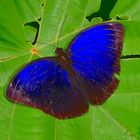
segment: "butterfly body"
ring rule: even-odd
[[[56,48],[56,52],[55,50],[56,56],[56,60],[63,68],[69,72],[69,74],[74,72],[73,71],[73,70],[71,61],[68,55],[66,55],[66,54],[62,48]]]
[[[59,119],[63,119],[76,117],[86,113],[88,110],[89,104],[94,105],[101,105],[111,96],[118,86],[119,80],[115,76],[115,74],[119,75],[120,71],[120,58],[123,44],[124,30],[123,26],[121,24],[113,22],[108,22],[93,26],[92,26],[84,30],[77,35],[71,42],[65,51],[60,48],[56,48],[56,56],[52,57],[47,57],[38,59],[28,64],[21,69],[13,78],[10,82],[7,88],[6,96],[10,101],[22,104],[36,108]]]

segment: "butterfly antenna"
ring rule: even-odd
[[[55,47],[53,48],[57,49],[55,48],[59,46],[59,41],[60,35],[62,31],[62,29],[66,20],[67,16],[67,14],[65,17],[61,17],[64,18],[63,22],[62,22],[58,36],[56,40],[56,45],[48,44],[50,43],[37,42],[38,43],[50,46]],[[32,43],[32,41],[28,40],[25,41]]]
[[[60,30],[57,38],[56,39],[56,44],[57,48],[59,45],[59,41],[60,37],[63,27],[68,15],[64,15],[66,16],[61,18],[64,18],[60,27]]]
[[[39,42],[39,41],[36,43],[43,44],[49,46],[51,46],[55,48],[56,48],[56,45],[54,45],[47,43]],[[26,41],[31,43],[33,41],[26,40]]]

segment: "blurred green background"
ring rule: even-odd
[[[54,55],[55,48],[46,44],[56,45],[56,43],[59,39],[59,46],[65,49],[75,35],[83,29],[91,25],[104,21],[110,20],[119,22],[123,24],[125,28],[125,34],[124,45],[122,55],[137,55],[137,58],[140,54],[140,0],[45,0],[0,0],[0,140],[78,140],[139,140],[140,138],[140,58],[121,59],[121,68],[120,83],[119,87],[113,95],[113,96],[108,99],[106,103],[101,106],[95,107],[91,106],[89,111],[87,114],[77,118],[66,120],[58,120],[38,110],[11,103],[5,99],[5,92],[7,84],[15,72],[22,66],[39,57],[50,56]],[[32,55],[31,50],[34,47],[38,48],[39,55]],[[30,44],[34,41],[38,27],[39,31],[37,42],[35,45]],[[67,17],[61,32],[62,24],[66,15]],[[58,36],[61,31],[60,37]]]

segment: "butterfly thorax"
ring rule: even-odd
[[[68,71],[73,71],[72,68],[72,66],[71,61],[62,48],[57,48],[55,52],[57,56],[57,60],[60,65]]]

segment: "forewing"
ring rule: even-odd
[[[60,119],[71,118],[82,115],[83,114],[88,110],[88,105],[86,101],[83,98],[81,94],[81,90],[74,79],[73,79],[68,75],[67,71],[62,68],[61,65],[56,62],[55,58],[45,58],[43,59],[39,59],[30,63],[21,70],[16,75],[11,81],[7,88],[7,90],[6,97],[10,100],[14,102],[37,108],[55,117]]]
[[[67,55],[69,56],[72,61],[72,64],[80,80],[82,85],[84,88],[85,97],[88,99],[89,103],[94,104],[94,105],[101,104],[106,101],[106,100],[114,91],[117,87],[119,83],[119,81],[115,76],[115,74],[119,75],[120,71],[120,60],[123,43],[124,33],[124,29],[122,25],[118,23],[112,22],[107,22],[105,23],[90,27],[87,29],[78,34],[70,44],[67,51]]]

